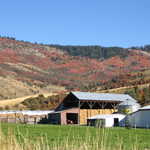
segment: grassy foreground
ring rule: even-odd
[[[148,129],[127,129],[121,128],[101,129],[91,127],[73,126],[64,126],[42,125],[32,125],[10,124],[1,124],[0,139],[0,149],[3,150],[149,150],[150,148],[150,130]]]

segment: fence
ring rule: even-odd
[[[0,122],[11,123],[18,123],[31,124],[46,123],[47,123],[48,119],[48,115],[44,115],[38,116],[40,115],[36,116],[31,116],[19,114],[15,115],[17,114],[13,114],[9,115],[0,115]]]

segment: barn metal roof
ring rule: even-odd
[[[99,93],[83,92],[70,92],[80,100],[93,100],[108,101],[118,101],[122,102],[126,101],[130,102],[129,101],[135,102],[137,101],[130,96],[126,94],[116,94],[112,93],[114,94],[108,93]]]

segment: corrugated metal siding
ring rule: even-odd
[[[129,121],[130,126],[133,127],[148,128],[150,128],[150,116],[149,118],[150,114],[150,110],[141,110],[139,111],[138,111],[128,116],[127,118]]]

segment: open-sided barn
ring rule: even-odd
[[[54,113],[50,113],[49,115],[50,123],[55,124],[87,124],[87,119],[95,115],[102,114],[111,114],[117,111],[119,109],[117,109],[119,105],[120,104],[126,101],[130,102],[131,101],[135,103],[136,103],[136,99],[135,101],[133,98],[126,94],[116,94],[100,93],[80,92],[70,92],[65,98],[62,102],[56,109]]]

